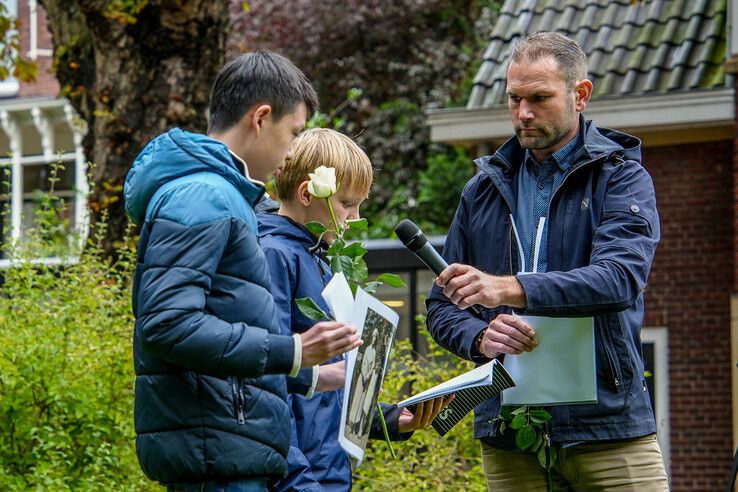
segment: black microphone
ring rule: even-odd
[[[408,219],[404,219],[396,226],[394,230],[398,237],[407,248],[413,253],[433,272],[438,275],[449,265],[430,243],[418,226]],[[479,306],[474,305],[469,308],[477,314],[482,314]]]

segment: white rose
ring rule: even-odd
[[[337,188],[336,183],[336,177],[335,168],[323,166],[319,166],[314,173],[309,173],[310,180],[308,183],[308,190],[310,194],[318,198],[325,198],[329,197],[335,193]]]

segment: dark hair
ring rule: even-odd
[[[575,40],[563,34],[556,32],[540,32],[529,35],[515,43],[511,56],[511,62],[519,63],[525,61],[534,62],[543,57],[551,56],[555,59],[567,86],[572,86],[578,81],[587,77],[587,62],[585,53]]]
[[[295,110],[301,101],[307,105],[308,118],[318,109],[318,101],[316,93],[308,79],[290,60],[276,53],[265,51],[260,51],[242,55],[224,66],[217,75],[211,91],[208,133],[226,130],[236,124],[250,108],[259,103],[270,104],[272,113],[276,121],[286,114]]]

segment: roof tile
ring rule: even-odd
[[[594,84],[594,96],[675,92],[722,86],[726,84],[723,66],[726,54],[727,0],[506,0],[501,10],[466,107],[473,108],[504,104],[506,71],[513,43],[524,35],[544,30],[561,32],[575,38],[588,55],[589,75]]]

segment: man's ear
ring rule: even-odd
[[[308,188],[308,181],[304,181],[297,187],[296,197],[299,203],[303,206],[309,206],[312,200],[313,196],[309,193]]]
[[[272,109],[270,105],[266,104],[261,104],[263,105],[256,106],[253,110],[249,112],[247,121],[249,128],[255,131],[258,136],[263,128],[264,123],[272,114]]]
[[[585,78],[576,83],[574,89],[576,99],[575,100],[575,106],[577,112],[582,112],[586,107],[589,101],[592,94],[593,89],[593,85],[590,80]]]

